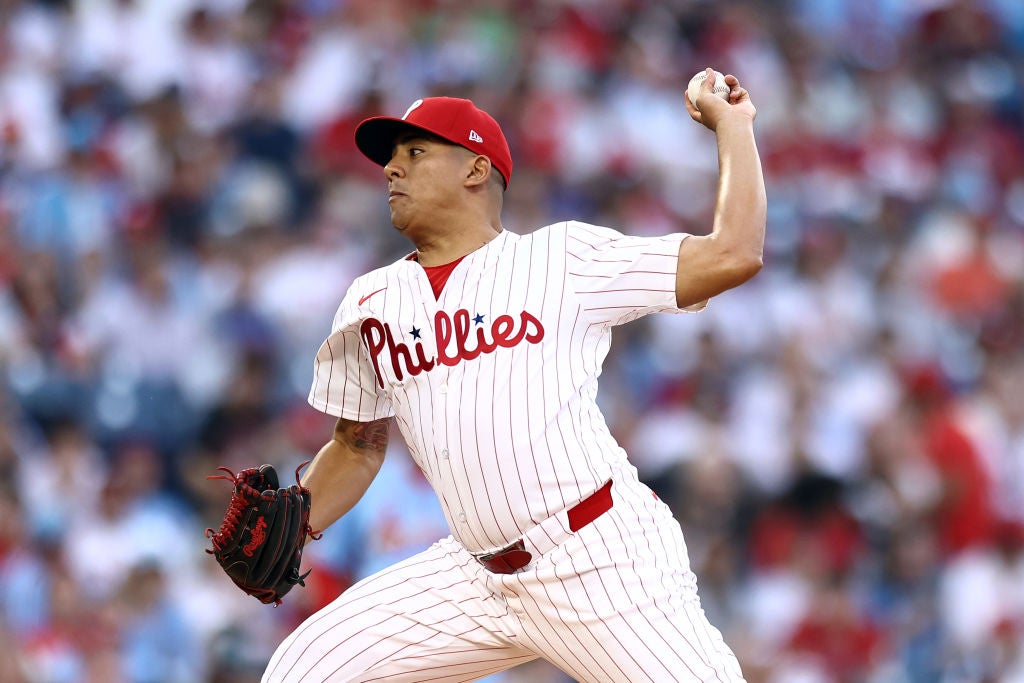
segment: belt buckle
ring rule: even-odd
[[[520,539],[508,546],[497,551],[483,555],[475,556],[476,560],[492,573],[507,574],[515,573],[532,562],[532,554],[526,551],[524,540]]]
[[[482,555],[476,556],[476,560],[483,562],[490,561],[511,551],[525,551],[525,544],[522,538],[505,547],[494,552]]]

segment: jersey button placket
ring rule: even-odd
[[[439,444],[446,442],[448,433],[447,416],[447,409],[449,386],[449,368],[437,367],[432,375],[429,379],[433,405],[433,424],[434,434]]]

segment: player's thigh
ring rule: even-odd
[[[543,585],[532,587],[519,601],[533,629],[532,647],[580,681],[683,682],[713,681],[736,683],[743,680],[739,664],[718,630],[709,623],[699,604],[694,576],[689,570],[681,531],[668,512],[659,508],[639,515],[617,502],[615,507],[552,553],[550,571],[537,574]]]
[[[587,676],[580,683],[628,681],[632,683],[706,683],[743,683],[744,679],[737,659],[716,628],[709,623],[698,604],[677,605],[654,603],[645,607],[605,616],[596,621],[572,624],[570,630],[574,638],[587,645]]]
[[[442,541],[429,549],[357,583],[323,609],[313,615],[289,635],[274,654],[263,677],[263,683],[332,683],[385,680],[399,682],[424,681],[424,673],[429,671],[431,681],[471,681],[537,657],[508,640],[494,599],[466,570],[466,563],[474,561],[451,542]]]
[[[581,683],[653,683],[717,681],[721,683],[741,683],[743,679],[738,662],[718,630],[708,622],[698,603],[681,603],[675,600],[651,600],[615,609],[604,609],[610,603],[604,592],[614,593],[621,579],[628,579],[628,570],[614,574],[602,570],[599,574],[566,575],[547,587],[542,601],[534,590],[522,598],[521,605],[528,624],[526,633],[529,646]]]

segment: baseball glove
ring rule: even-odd
[[[277,474],[273,466],[266,464],[256,468],[247,468],[236,474],[224,467],[218,468],[227,474],[211,475],[208,479],[224,479],[234,483],[234,489],[219,531],[207,528],[206,537],[212,539],[212,549],[207,549],[237,586],[264,603],[278,605],[295,584],[304,585],[305,574],[298,573],[307,533],[316,540],[321,536],[309,526],[310,504],[310,491],[299,483],[298,473],[307,462],[296,468],[296,484],[280,489]]]

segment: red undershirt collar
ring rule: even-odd
[[[427,275],[431,285],[435,298],[439,298],[441,292],[443,288],[455,267],[466,257],[463,256],[451,262],[436,266],[422,266]],[[417,260],[414,254],[410,256],[410,260]]]

